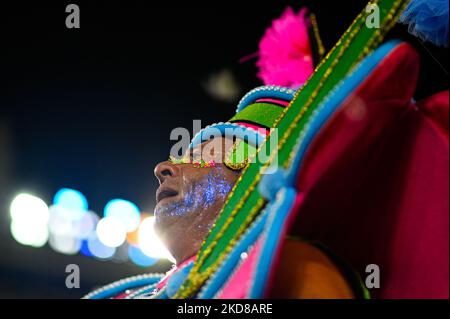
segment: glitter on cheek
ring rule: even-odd
[[[233,185],[225,179],[225,177],[220,167],[216,167],[209,172],[207,176],[192,184],[189,190],[186,194],[183,200],[174,203],[164,209],[169,216],[180,216],[188,214],[188,213],[197,211],[200,209],[204,210],[212,206],[219,200],[224,200],[230,191]]]
[[[187,207],[184,205],[184,201],[177,201],[179,202],[172,203],[169,205],[164,207],[158,208],[159,210],[159,214],[162,214],[168,216],[179,216],[184,215],[189,211]]]
[[[216,196],[216,190],[214,186],[213,179],[211,174],[209,174],[208,177],[208,182],[205,188],[203,195],[203,199],[207,207],[213,204],[215,200]]]
[[[218,169],[213,170],[208,176],[208,186],[205,194],[208,199],[214,198],[215,199],[221,199],[221,200],[225,199],[231,190],[233,184],[226,180],[221,167],[216,168]]]

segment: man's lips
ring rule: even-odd
[[[160,186],[157,191],[156,194],[156,200],[157,204],[161,202],[163,200],[167,198],[173,197],[179,194],[178,193],[176,190],[168,187],[162,187]]]

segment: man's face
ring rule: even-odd
[[[156,193],[155,222],[155,230],[176,260],[180,262],[196,253],[200,247],[209,230],[214,223],[224,203],[227,196],[241,173],[231,170],[222,164],[224,153],[230,145],[224,138],[216,138],[204,143],[193,149],[190,155],[191,163],[174,164],[168,161],[158,164],[155,168],[155,174],[161,184]],[[201,157],[206,163],[212,160],[216,163],[214,167],[196,167],[193,163]]]

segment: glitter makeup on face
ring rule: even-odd
[[[224,200],[230,191],[233,185],[225,179],[222,169],[223,168],[219,166],[210,171],[204,178],[192,184],[188,192],[182,200],[160,208],[158,212],[168,216],[181,216],[200,209],[206,209],[212,206],[219,200]]]

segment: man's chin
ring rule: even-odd
[[[170,239],[175,238],[179,229],[179,223],[178,216],[171,216],[156,214],[155,211],[155,216],[154,229],[155,233],[161,240],[166,246],[170,243]]]
[[[182,225],[184,225],[186,221],[186,216],[184,214],[180,214],[179,203],[178,201],[172,202],[161,201],[155,206],[154,213],[155,219],[154,228],[155,232],[162,241],[166,244],[170,241],[177,237],[179,232],[182,231]]]
[[[167,218],[171,217],[175,215],[173,211],[175,211],[174,210],[172,206],[174,205],[164,204],[160,202],[155,206],[154,213],[154,217],[155,215],[156,219],[160,218]]]
[[[155,207],[154,211],[155,221],[155,229],[159,229],[162,232],[164,232],[164,229],[170,226],[178,221],[180,217],[173,213],[173,209],[170,208],[165,205],[161,205],[159,204]]]

